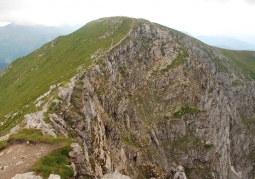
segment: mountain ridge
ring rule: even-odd
[[[101,18],[87,24],[75,32],[64,37],[58,37],[27,56],[14,61],[0,76],[0,106],[1,112],[0,139],[5,139],[17,132],[38,128],[42,133],[55,137],[66,136],[72,140],[71,148],[68,153],[69,163],[74,165],[74,178],[102,178],[104,174],[112,173],[116,171],[134,178],[227,178],[244,178],[253,177],[254,163],[252,156],[255,148],[253,131],[254,125],[254,70],[251,66],[255,58],[254,52],[247,52],[229,51],[208,46],[195,39],[177,31],[145,20],[122,17]]]

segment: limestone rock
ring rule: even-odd
[[[81,175],[83,169],[86,163],[85,163],[88,159],[84,154],[84,152],[78,143],[72,143],[71,145],[72,151],[69,152],[68,155],[70,158],[70,160],[72,164],[72,168],[74,168],[74,174],[77,175],[77,174]]]
[[[102,179],[131,179],[129,176],[123,175],[117,171],[116,171],[113,173],[107,174],[102,177]]]
[[[176,167],[176,172],[173,179],[187,179],[185,172],[184,173],[184,168],[180,165]]]
[[[60,131],[66,136],[71,136],[76,143],[71,144],[72,151],[68,154],[77,178],[101,178],[128,177],[120,174],[126,174],[132,178],[136,178],[141,175],[147,178],[162,178],[166,177],[178,179],[187,179],[183,168],[188,169],[190,179],[201,178],[224,179],[231,177],[244,178],[252,177],[255,166],[253,158],[255,148],[254,125],[255,111],[255,82],[246,78],[240,71],[238,67],[232,66],[229,59],[222,54],[221,50],[211,47],[173,30],[142,20],[133,20],[125,37],[107,49],[99,49],[91,55],[94,63],[81,75],[75,75],[67,86],[58,88],[59,92],[58,106],[62,110],[49,115],[50,119],[55,125],[51,126],[42,121],[43,111],[25,115],[26,127],[41,129],[44,133],[53,135]],[[115,30],[123,21],[122,17],[112,20],[107,18],[98,20]],[[108,32],[99,35],[103,38],[110,34],[115,35]],[[231,85],[236,81],[240,81],[241,85]],[[42,98],[35,103],[40,107]],[[182,62],[179,64],[174,61],[178,59]],[[7,115],[6,122],[11,116]],[[49,90],[57,90],[53,87]],[[78,79],[80,83],[75,83]]]
[[[64,101],[70,102],[71,96],[73,92],[75,85],[75,83],[77,76],[76,76],[71,79],[69,84],[67,88],[64,88],[60,90],[58,94],[59,98],[60,98]]]
[[[27,173],[21,174],[17,174],[13,177],[10,179],[42,179],[42,177],[40,176],[35,176],[37,175],[33,172],[29,172]]]
[[[62,178],[58,175],[52,174],[51,173],[48,179],[60,179]]]
[[[41,129],[42,133],[45,134],[52,135],[50,136],[56,137],[56,135],[53,128],[43,120],[43,112],[41,111],[39,112],[34,113],[30,114],[26,114],[24,117],[25,118],[24,122],[26,123],[26,128],[32,128]]]
[[[42,179],[42,178],[41,176],[37,176],[34,172],[26,172],[28,173],[21,174],[17,174],[13,177],[10,179]],[[51,173],[48,179],[60,179],[62,178],[58,175],[52,174]]]

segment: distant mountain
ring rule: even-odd
[[[64,23],[66,24],[62,24],[56,27],[62,30],[67,34],[69,34],[75,31],[83,26],[85,24],[79,24],[72,26],[68,24]]]
[[[240,35],[235,37],[233,37],[242,41],[244,41],[250,44],[255,45],[255,33],[254,35],[248,34],[250,35]]]
[[[52,40],[58,36],[67,34],[71,32],[69,28],[65,30],[65,27],[59,28],[51,26],[38,25],[28,26],[24,26],[13,24],[9,24],[9,25],[2,27],[0,27],[0,61],[1,65],[0,66],[0,70],[4,68],[9,63],[16,59],[16,58],[24,56],[28,54],[37,49],[44,44]]]
[[[243,41],[236,39],[228,37],[222,36],[196,36],[196,38],[205,43],[209,45],[218,47],[233,50],[255,50],[255,45],[247,43]]]

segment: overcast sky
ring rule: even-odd
[[[147,19],[181,31],[186,31],[194,35],[202,35],[200,34],[211,35],[238,34],[251,34],[255,35],[255,0],[0,0],[0,25],[4,25],[8,23],[31,24],[35,23],[38,24],[51,25],[55,26],[64,23],[68,23],[74,25],[80,23],[84,24],[95,19],[112,16],[126,16]]]

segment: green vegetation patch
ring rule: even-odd
[[[237,51],[222,49],[219,50],[229,59],[229,60],[235,64],[241,69],[243,73],[249,75],[255,80],[255,52],[251,51]]]
[[[193,132],[189,131],[186,135],[179,139],[173,142],[173,147],[179,149],[184,150],[188,150],[188,148],[192,147],[200,143],[200,140],[196,138]]]
[[[167,65],[167,67],[161,70],[164,72],[170,71],[169,70],[174,68],[184,63],[185,62],[185,58],[189,56],[188,55],[187,51],[183,48],[181,48],[178,55],[176,59],[173,60],[171,64]]]
[[[188,107],[183,107],[178,111],[174,113],[174,117],[176,118],[180,118],[184,115],[188,113],[191,114],[195,114],[201,112],[199,109],[195,108],[191,108],[187,106]]]
[[[255,131],[254,133],[255,129],[255,119],[246,118],[245,116],[241,115],[241,122],[244,126],[244,127],[250,134],[255,135]]]
[[[128,73],[126,71],[126,67],[119,67],[119,71],[122,76],[123,77],[129,76],[128,75]]]
[[[126,137],[121,136],[121,142],[126,145],[136,147],[136,146],[132,140]]]
[[[228,72],[228,68],[226,67],[225,66],[221,60],[217,58],[211,58],[214,63],[216,63],[216,64],[220,69],[226,73]]]
[[[130,29],[133,19],[122,17],[115,17],[113,18],[106,18],[90,22],[75,32],[65,36],[58,37],[55,42],[55,46],[51,46],[52,42],[47,43],[40,48],[26,56],[13,61],[10,66],[0,78],[0,122],[4,119],[7,114],[19,112],[23,115],[12,117],[4,125],[0,126],[0,135],[5,135],[11,128],[15,126],[15,122],[19,122],[24,119],[24,114],[36,111],[34,101],[40,96],[49,91],[51,85],[58,84],[68,80],[77,74],[80,70],[77,69],[87,70],[95,58],[91,59],[91,55],[98,51],[100,48],[102,52],[107,51],[111,46],[113,46],[126,36]],[[107,36],[108,32],[113,32],[113,34]],[[39,54],[45,54],[42,56]]]
[[[209,149],[213,147],[213,144],[204,144],[204,148],[207,149]]]
[[[242,86],[244,84],[241,82],[242,81],[236,80],[232,82],[231,86],[234,87],[238,86]]]
[[[0,141],[0,150],[4,148],[3,147],[7,144],[7,141]]]
[[[70,178],[73,176],[73,171],[70,165],[69,159],[68,158],[68,154],[71,150],[71,147],[67,146],[64,147],[59,149],[54,150],[44,157],[43,157],[37,162],[35,164],[32,168],[31,171],[33,171],[42,176],[44,177],[42,178],[48,178],[50,174],[57,174],[61,176],[61,179],[65,179]]]
[[[73,177],[73,172],[72,168],[68,166],[70,163],[68,156],[68,154],[71,150],[71,149],[70,145],[72,141],[68,138],[62,137],[55,138],[49,135],[43,135],[40,130],[36,129],[24,129],[17,132],[19,133],[13,134],[9,137],[8,141],[1,141],[0,144],[0,149],[2,148],[9,143],[16,140],[22,140],[29,141],[35,143],[49,143],[53,144],[58,143],[63,143],[64,146],[58,149],[56,149],[50,152],[50,153],[43,157],[37,162],[35,164],[31,169],[31,171],[33,171],[41,175],[45,178],[48,178],[50,174],[56,174],[60,175],[62,179],[69,178]]]
[[[9,137],[8,142],[15,140],[24,140],[36,143],[43,142],[54,144],[55,143],[61,142],[65,142],[69,144],[71,143],[71,139],[63,137],[61,137],[55,138],[49,135],[43,135],[40,130],[36,129],[22,129],[17,133],[13,134]]]

